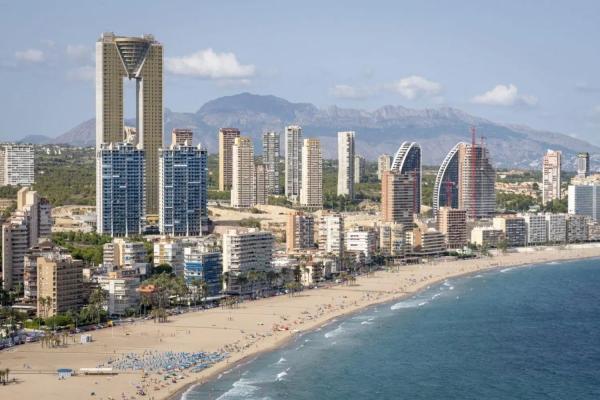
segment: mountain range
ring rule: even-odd
[[[253,138],[257,155],[261,153],[261,134],[267,130],[283,131],[284,126],[294,124],[302,125],[304,137],[317,137],[321,139],[324,158],[337,158],[337,131],[356,130],[356,152],[372,160],[382,153],[393,154],[403,141],[416,141],[421,145],[424,165],[438,165],[457,141],[470,141],[470,127],[476,127],[478,135],[483,135],[495,166],[506,168],[538,168],[543,154],[547,149],[563,151],[565,169],[573,169],[576,154],[580,151],[589,151],[592,155],[592,162],[600,160],[600,148],[587,142],[559,133],[536,130],[525,126],[502,124],[468,114],[458,109],[447,107],[420,110],[390,105],[371,111],[335,107],[319,108],[309,103],[294,103],[275,96],[242,93],[236,95],[221,97],[206,103],[195,113],[185,113],[164,109],[165,143],[170,140],[170,131],[176,127],[194,129],[195,140],[206,146],[211,153],[218,152],[217,134],[219,127],[237,127],[243,134]],[[95,119],[90,119],[54,138],[39,135],[26,137],[21,141],[38,144],[68,144],[82,146],[93,146],[95,142]],[[285,147],[282,136],[281,148]]]

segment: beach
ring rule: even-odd
[[[66,346],[53,349],[42,347],[40,343],[30,343],[0,352],[0,369],[10,368],[10,377],[17,377],[18,383],[0,387],[0,395],[4,398],[32,399],[36,398],[69,400],[90,398],[101,399],[145,398],[154,399],[178,398],[189,385],[204,382],[231,368],[235,364],[282,345],[299,333],[314,329],[337,317],[358,311],[368,306],[410,296],[418,291],[450,278],[492,269],[573,259],[600,257],[600,245],[572,245],[567,248],[540,248],[522,252],[501,254],[491,257],[471,260],[437,261],[432,263],[394,267],[389,271],[381,271],[357,278],[356,283],[304,291],[293,296],[285,295],[244,303],[233,309],[217,308],[170,317],[169,322],[160,324],[149,320],[92,332],[93,342],[79,345],[79,334],[75,338],[77,343],[70,342]],[[111,376],[73,376],[60,381],[55,371],[59,368],[71,368],[77,372],[80,368],[110,367],[109,360],[123,360],[124,355],[147,355],[151,352],[162,357],[167,353],[228,352],[230,357],[200,372],[178,371],[176,379],[167,379],[153,371],[144,377],[142,371],[127,371]],[[144,387],[147,396],[136,395],[137,387]]]

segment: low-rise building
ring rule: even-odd
[[[471,234],[471,243],[480,246],[484,248],[490,248],[497,247],[500,242],[505,239],[504,232],[503,230],[494,228],[495,227],[489,226],[483,227],[479,226],[472,229]]]
[[[154,243],[153,252],[153,261],[154,267],[165,264],[171,266],[173,272],[178,276],[183,274],[184,260],[184,249],[182,241],[168,237],[162,237],[159,241]]]
[[[373,230],[362,227],[355,227],[345,233],[345,237],[344,239],[346,251],[354,252],[359,251],[363,253],[365,257],[365,263],[367,264],[371,262],[371,260],[375,253],[377,244],[376,235]]]

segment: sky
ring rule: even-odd
[[[95,115],[94,46],[103,31],[133,36],[151,33],[164,45],[165,59],[164,105],[172,110],[193,112],[213,98],[244,92],[276,95],[294,102],[309,102],[321,107],[336,106],[372,110],[387,104],[416,108],[453,107],[497,122],[529,125],[534,128],[564,133],[600,145],[600,57],[600,1],[426,1],[312,1],[225,1],[14,1],[0,0],[0,140],[15,140],[33,134],[56,136]],[[128,115],[131,111],[132,84],[126,96]]]

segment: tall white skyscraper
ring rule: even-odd
[[[322,208],[323,203],[322,182],[322,158],[320,140],[311,138],[312,139],[304,139],[302,154],[302,180],[300,200],[300,205],[303,207],[318,209]]]
[[[346,196],[352,200],[354,197],[354,167],[355,145],[355,132],[351,131],[345,132],[338,132],[338,181],[337,192],[338,196]]]
[[[561,171],[562,155],[560,151],[556,151],[548,150],[543,159],[542,171],[543,175],[542,194],[542,199],[544,205],[553,200],[561,198]]]
[[[17,186],[15,185],[28,186],[34,184],[34,150],[32,145],[18,144],[5,144],[0,147],[0,186],[10,185]]]
[[[268,194],[276,195],[280,194],[279,171],[280,153],[280,133],[271,131],[263,133],[263,152],[262,161],[266,169],[266,185]]]
[[[300,196],[302,161],[302,127],[293,125],[285,127],[285,195],[292,201],[297,202]]]
[[[104,33],[96,44],[96,150],[100,150],[102,144],[118,143],[124,141],[124,127],[123,122],[124,106],[123,79],[134,80],[136,84],[136,132],[145,155],[145,194],[147,214],[158,215],[159,175],[158,151],[163,145],[163,46],[150,35],[139,37],[131,37],[117,36],[113,33]]]
[[[232,178],[231,201],[231,207],[238,208],[249,208],[256,205],[256,177],[254,159],[254,150],[252,140],[248,137],[241,136],[236,138],[232,150]]]
[[[577,154],[576,164],[577,170],[577,177],[582,178],[584,178],[590,175],[590,156],[588,152],[581,152]]]

